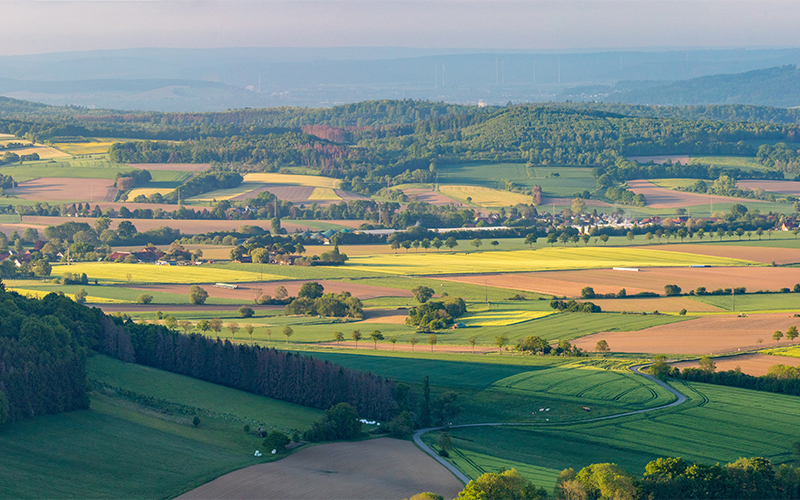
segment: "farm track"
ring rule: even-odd
[[[651,365],[651,363],[631,366],[629,370],[659,385],[675,396],[676,400],[668,404],[652,408],[638,410],[577,421],[557,422],[545,424],[539,423],[512,422],[464,424],[445,427],[435,427],[418,430],[412,437],[417,446],[446,468],[465,484],[469,482],[469,478],[437,453],[422,441],[422,435],[434,431],[445,429],[467,428],[487,426],[493,427],[510,426],[526,426],[530,427],[539,426],[562,426],[575,425],[607,420],[656,411],[677,406],[683,404],[687,399],[685,395],[663,382],[650,375],[643,373],[641,369]],[[704,404],[709,400],[704,396]]]

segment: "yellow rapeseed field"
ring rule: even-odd
[[[336,194],[333,189],[329,188],[319,187],[315,187],[312,193],[308,199],[311,200],[339,200],[342,198]]]
[[[565,248],[544,248],[535,250],[491,251],[465,253],[457,252],[379,254],[373,255],[355,255],[350,257],[347,268],[397,275],[425,275],[523,272],[577,269],[597,269],[619,267],[656,267],[697,265],[730,266],[755,265],[751,261],[693,254],[636,248],[569,247]]]
[[[322,176],[301,175],[291,174],[265,173],[249,173],[244,176],[244,182],[251,182],[267,184],[285,184],[336,189],[340,188],[341,180]]]
[[[32,290],[12,287],[7,290],[13,291],[25,296],[38,299],[43,297],[52,292],[53,291]],[[101,297],[96,297],[89,294],[86,299],[86,303],[127,303],[126,301]],[[75,300],[74,294],[65,294],[65,296]]]
[[[102,282],[128,282],[128,274],[130,274],[130,283],[137,283],[189,284],[194,283],[239,282],[259,281],[260,273],[199,266],[162,266],[151,264],[135,264],[100,262],[89,262],[85,263],[75,263],[69,266],[63,265],[53,265],[52,275],[60,276],[67,272],[75,274],[85,273],[90,280],[98,279]],[[264,281],[280,280],[282,277],[264,274]]]
[[[475,186],[453,185],[439,185],[439,191],[450,197],[466,203],[467,197],[471,198],[471,203],[484,207],[505,207],[517,204],[532,204],[533,200],[531,196],[483,187]]]
[[[107,139],[95,141],[70,143],[54,143],[53,146],[58,149],[70,155],[106,154],[107,153],[111,145],[122,141]]]
[[[486,312],[480,312],[458,319],[470,326],[508,326],[539,318],[553,314],[553,312],[545,311],[488,311]]]

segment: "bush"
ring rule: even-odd
[[[253,317],[254,313],[253,309],[247,306],[241,306],[238,310],[240,317],[245,318],[249,318]]]
[[[267,436],[262,445],[268,450],[277,450],[278,453],[285,451],[286,446],[291,442],[290,438],[285,434],[279,431],[271,431]]]
[[[304,433],[304,438],[309,441],[323,441],[353,439],[360,436],[362,432],[362,425],[357,412],[354,407],[346,403],[339,403],[326,410],[324,416],[319,420],[313,424],[312,428]]]
[[[677,296],[681,294],[681,288],[678,286],[673,284],[669,284],[664,286],[665,294],[668,296]]]
[[[152,295],[148,294],[141,294],[137,297],[136,302],[139,304],[150,304],[152,301],[154,297]]]
[[[197,285],[191,285],[189,293],[189,299],[191,304],[200,305],[204,303],[208,297],[208,293],[204,289]]]
[[[403,411],[396,417],[385,425],[387,431],[392,437],[401,438],[407,438],[413,433],[414,427],[413,419],[408,411]]]

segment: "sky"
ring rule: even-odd
[[[0,11],[5,21],[0,32],[0,56],[84,50],[156,47],[191,48],[246,47],[392,47],[547,50],[706,47],[800,47],[800,0],[475,0],[176,0],[136,1],[120,0],[76,1],[0,0]]]

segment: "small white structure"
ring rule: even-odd
[[[262,455],[262,453],[258,450],[256,450],[254,454],[255,457],[261,457]]]

